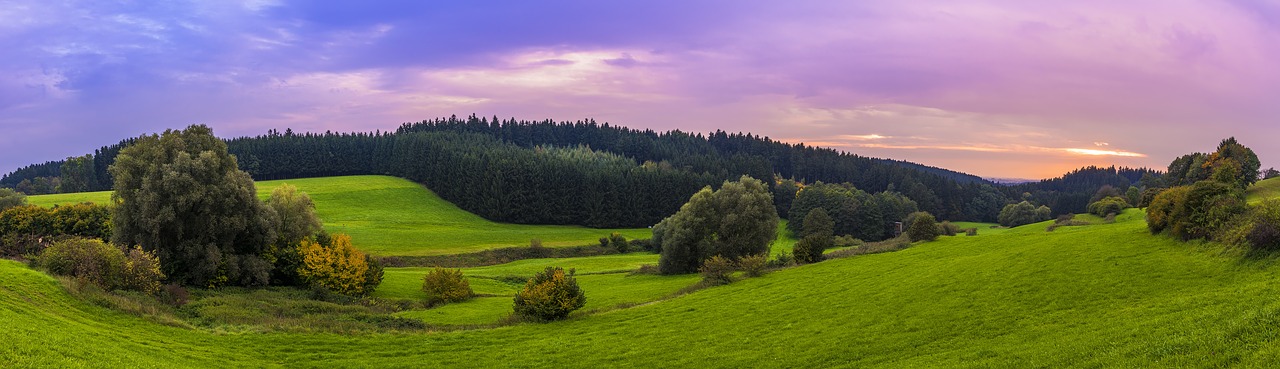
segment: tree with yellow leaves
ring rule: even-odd
[[[365,254],[355,249],[352,245],[350,236],[343,234],[334,235],[328,245],[323,244],[310,240],[302,240],[299,246],[299,252],[302,257],[302,264],[297,272],[308,285],[326,288],[335,292],[353,296],[359,296],[368,293],[371,289],[365,287],[369,266]]]

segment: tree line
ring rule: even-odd
[[[772,191],[782,179],[802,183],[844,183],[869,193],[896,192],[914,201],[920,209],[944,219],[995,222],[1004,206],[1022,200],[1051,207],[1055,213],[1084,212],[1090,196],[1104,183],[1123,188],[1157,172],[1147,169],[1085,168],[1057,179],[1009,187],[996,185],[973,176],[907,162],[870,158],[831,149],[782,142],[747,133],[717,131],[704,135],[675,130],[664,132],[633,129],[587,120],[564,122],[471,117],[449,117],[404,124],[393,132],[326,133],[300,133],[272,130],[264,135],[226,139],[228,151],[236,156],[242,169],[258,180],[365,174],[394,175],[421,182],[463,208],[493,220],[526,223],[575,224],[598,226],[648,226],[674,212],[687,197],[701,188],[745,175],[763,179]],[[120,150],[133,142],[128,140],[81,157],[27,166],[0,178],[0,187],[19,187],[23,183],[45,183],[43,191],[110,190],[113,179],[106,170]],[[789,212],[779,208],[780,216],[787,217]]]

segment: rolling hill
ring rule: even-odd
[[[490,248],[529,245],[531,239],[540,239],[545,246],[565,246],[590,245],[613,232],[619,232],[629,238],[649,238],[649,229],[596,229],[577,226],[508,224],[492,222],[465,211],[438,197],[431,190],[405,179],[383,176],[347,176],[257,182],[258,197],[267,198],[276,186],[287,183],[310,195],[328,232],[350,234],[356,246],[362,250],[378,256],[442,255],[478,251]],[[32,196],[28,198],[29,203],[44,206],[82,202],[109,203],[110,192],[81,193]]]
[[[0,335],[8,339],[0,348],[0,360],[16,365],[93,366],[101,365],[221,367],[229,366],[344,367],[638,366],[687,367],[1009,367],[1048,366],[1161,367],[1216,366],[1267,367],[1280,359],[1280,303],[1273,298],[1280,290],[1280,269],[1273,259],[1247,259],[1214,243],[1184,243],[1146,232],[1141,211],[1129,210],[1113,224],[1068,227],[1045,233],[1047,222],[1014,228],[999,234],[947,237],[897,252],[838,259],[790,269],[656,303],[554,323],[446,333],[341,335],[325,334],[222,334],[168,327],[71,299],[53,279],[9,260],[0,264]]]

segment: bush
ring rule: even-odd
[[[629,241],[630,245],[635,248],[653,253],[660,253],[660,249],[658,248],[658,244],[654,242],[650,239],[638,239]]]
[[[1123,198],[1116,196],[1110,196],[1089,204],[1087,207],[1088,212],[1097,216],[1104,217],[1110,214],[1119,214],[1125,209],[1131,207],[1129,203]]]
[[[752,255],[742,257],[739,261],[739,267],[745,272],[748,277],[758,277],[763,275],[768,262],[768,255],[764,253]]]
[[[425,275],[422,289],[426,294],[426,299],[428,304],[433,305],[439,303],[447,303],[464,301],[474,296],[474,292],[463,275],[460,269],[448,269],[437,267]]]
[[[154,295],[160,290],[161,282],[165,276],[160,272],[159,261],[154,254],[135,247],[126,253],[116,246],[98,240],[79,238],[74,238],[54,243],[38,258],[38,263],[52,274],[70,276],[84,283],[95,285],[106,291],[115,290],[132,290]]]
[[[100,287],[104,290],[112,290],[122,286],[125,263],[125,256],[122,250],[116,247],[98,240],[76,238],[56,243],[44,251],[38,259],[38,264],[53,274],[57,275],[72,276],[84,283],[92,284]]]
[[[53,237],[24,234],[9,234],[0,236],[0,257],[35,259],[44,250],[55,242],[71,238],[73,237],[58,236]]]
[[[157,296],[158,300],[166,304],[177,307],[185,305],[190,301],[190,293],[186,288],[177,284],[171,283],[162,286]]]
[[[827,249],[833,246],[832,238],[819,235],[811,235],[802,239],[796,243],[793,250],[795,261],[799,263],[815,263],[823,260],[823,252]]]
[[[845,247],[858,246],[864,244],[864,241],[856,238],[850,235],[842,235],[844,236],[835,237],[834,242],[834,246],[839,247]]]
[[[794,255],[785,251],[780,251],[774,258],[768,262],[768,266],[776,268],[781,268],[795,265],[795,260]]]
[[[366,255],[365,260],[367,267],[365,275],[363,288],[365,294],[370,294],[374,292],[380,284],[383,279],[384,273],[384,269],[380,261],[372,256]]]
[[[153,253],[142,250],[138,245],[125,254],[121,288],[138,291],[153,295],[160,291],[161,283],[165,276],[160,269],[160,261]]]
[[[110,209],[104,206],[85,203],[47,208],[31,205],[13,207],[0,212],[0,241],[5,241],[5,249],[17,247],[16,243],[22,241],[27,235],[37,239],[66,236],[76,236],[86,238],[105,240],[111,236],[110,217]]]
[[[999,224],[1008,227],[1014,227],[1043,221],[1051,219],[1051,209],[1045,206],[1036,207],[1027,201],[1023,201],[1019,203],[1006,205],[1001,211],[998,217]]]
[[[514,299],[514,310],[516,314],[526,318],[546,321],[563,319],[571,312],[584,306],[586,298],[573,276],[567,273],[561,267],[547,267],[544,271],[537,274],[529,280],[521,291],[517,293]]]
[[[629,243],[627,239],[618,232],[614,232],[607,238],[606,238],[608,245],[618,251],[618,253],[626,253],[629,248]]]
[[[966,236],[977,236],[978,234],[978,228],[974,227],[975,228],[969,228],[965,229]]]
[[[705,261],[699,269],[703,282],[709,285],[717,285],[732,283],[732,273],[736,270],[732,260],[717,255]]]
[[[939,224],[939,230],[941,235],[952,236],[956,236],[960,231],[960,227],[948,221],[944,221]]]
[[[299,246],[299,252],[302,257],[302,265],[297,273],[309,286],[320,287],[350,296],[358,296],[366,294],[366,280],[369,266],[365,255],[352,246],[350,236],[343,234],[339,234],[332,237],[330,244],[326,245],[308,240],[303,240]]]
[[[1185,211],[1186,194],[1190,191],[1190,186],[1179,186],[1165,190],[1154,196],[1146,210],[1147,214],[1146,218],[1148,227],[1152,234],[1157,234],[1164,231],[1174,224],[1174,218],[1182,218]]]
[[[0,211],[15,207],[22,206],[27,204],[26,196],[24,194],[8,188],[0,188]]]
[[[906,232],[911,242],[924,241],[933,241],[940,235],[940,231],[934,216],[926,212],[920,212],[913,215],[911,222],[906,230]]]

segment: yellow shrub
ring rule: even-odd
[[[474,293],[460,270],[456,269],[447,269],[438,267],[427,273],[424,278],[423,290],[426,294],[428,302],[432,304],[463,301],[472,297]]]
[[[544,271],[537,274],[527,282],[524,288],[514,298],[514,309],[516,313],[527,318],[543,320],[555,320],[564,319],[571,312],[585,306],[585,297],[574,277],[558,267],[547,267]]]
[[[299,246],[299,253],[302,258],[302,264],[297,273],[310,285],[323,287],[336,292],[348,295],[357,296],[366,294],[365,287],[366,273],[369,267],[364,254],[352,247],[350,235],[338,234],[333,237],[329,245],[324,245],[304,239]]]

